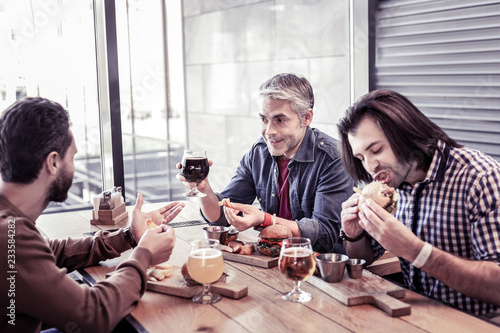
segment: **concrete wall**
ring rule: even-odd
[[[188,138],[190,147],[203,147],[214,162],[209,178],[215,190],[220,190],[230,179],[242,156],[260,135],[256,93],[260,84],[275,74],[282,72],[290,72],[303,75],[311,82],[315,93],[314,119],[312,125],[337,138],[336,123],[349,104],[349,0],[277,0],[269,1],[247,0],[183,0],[187,102]]]

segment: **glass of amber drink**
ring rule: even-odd
[[[300,286],[301,282],[307,280],[315,271],[316,264],[310,240],[308,238],[298,237],[292,237],[283,240],[283,245],[280,253],[279,268],[285,277],[295,282],[294,287],[292,291],[282,296],[282,299],[289,301],[302,303],[307,302],[312,298],[310,294],[301,290]]]
[[[196,281],[204,285],[204,289],[202,293],[193,297],[194,302],[205,304],[211,304],[221,300],[221,296],[217,294],[212,293],[210,289],[210,284],[215,282],[222,276],[224,269],[224,263],[221,250],[219,248],[219,241],[214,239],[200,239],[192,242],[191,245],[191,249],[187,265],[189,275]]]

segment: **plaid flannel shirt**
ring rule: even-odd
[[[488,156],[475,150],[464,148],[453,148],[440,141],[425,179],[413,188],[405,182],[398,189],[400,199],[395,216],[416,234],[421,239],[444,251],[469,260],[488,260],[500,264],[500,164]],[[407,287],[429,297],[434,298],[455,307],[479,315],[497,310],[495,306],[467,296],[453,289],[414,266],[400,257],[403,278]],[[380,256],[384,250],[377,242],[372,241],[376,257]],[[475,283],[475,281],[467,281],[464,283]]]

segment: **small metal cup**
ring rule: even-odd
[[[208,226],[203,228],[204,234],[206,239],[214,239],[219,240],[220,244],[224,244],[227,238],[229,230],[229,227],[217,226]]]
[[[229,227],[229,229],[227,237],[229,239],[231,237],[236,237],[237,240],[239,233],[239,231],[237,229]]]
[[[347,271],[349,276],[353,279],[357,279],[362,277],[363,273],[363,269],[366,262],[364,259],[349,259],[347,263]]]
[[[335,253],[324,253],[326,254],[321,254],[316,257],[321,277],[324,281],[329,282],[337,282],[341,281],[343,276],[346,264],[349,259],[350,258],[346,255]]]

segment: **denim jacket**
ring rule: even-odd
[[[289,192],[292,215],[301,231],[302,236],[310,239],[315,251],[320,252],[336,252],[345,253],[342,243],[339,239],[341,204],[352,195],[354,182],[343,167],[337,148],[337,141],[333,138],[318,130],[307,127],[304,138],[297,152],[288,164],[289,172]],[[279,212],[278,185],[279,169],[275,157],[271,156],[264,140],[261,137],[243,157],[231,181],[221,193],[216,193],[219,199],[228,198],[233,202],[248,204],[252,204],[257,198],[263,211],[273,214]],[[228,225],[221,206],[221,217],[212,225]]]

